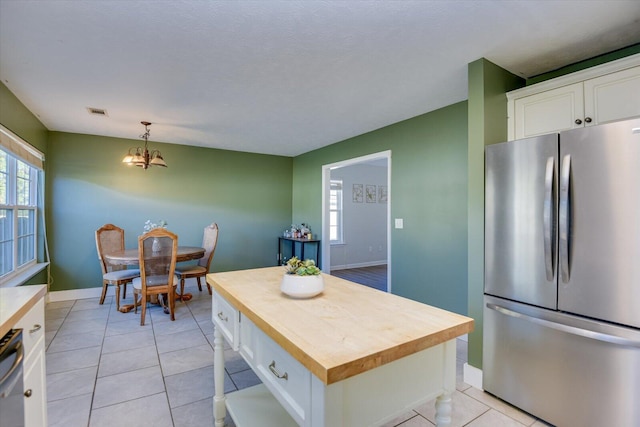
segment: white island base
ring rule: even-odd
[[[208,274],[207,281],[213,287],[214,357],[215,394],[213,400],[213,411],[216,427],[223,427],[227,408],[237,427],[282,427],[291,426],[314,427],[344,427],[379,426],[429,401],[436,399],[436,425],[442,427],[451,425],[451,396],[455,389],[456,373],[456,337],[472,330],[472,319],[325,275],[326,288],[321,296],[308,300],[291,300],[279,292],[280,268],[258,270]],[[224,395],[225,364],[224,359],[224,339],[239,352],[260,379],[263,384]]]
[[[436,405],[436,422],[438,427],[451,425],[451,395],[455,389],[456,345],[455,339],[327,386],[311,374],[311,387],[308,398],[301,399],[312,402],[309,416],[298,424],[278,400],[279,389],[273,395],[268,387],[270,382],[253,363],[248,363],[264,383],[228,394],[217,392],[224,389],[224,357],[216,357],[214,367],[216,390],[214,405],[215,427],[224,427],[225,405],[237,427],[291,427],[303,426],[318,427],[331,426],[340,427],[374,426],[383,424],[434,398],[438,398]],[[216,326],[214,351],[216,355],[224,355],[222,336]],[[296,406],[285,400],[284,405]]]

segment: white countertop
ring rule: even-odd
[[[23,316],[47,293],[47,285],[27,285],[7,288],[0,288],[0,337],[3,337],[15,324]]]

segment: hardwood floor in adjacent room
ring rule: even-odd
[[[329,274],[338,277],[381,290],[387,292],[387,265],[383,265],[346,269],[334,270]]]

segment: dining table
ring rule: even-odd
[[[110,264],[116,265],[139,266],[139,255],[138,248],[130,249],[132,248],[105,253],[103,256]],[[201,247],[185,246],[178,246],[176,260],[176,262],[182,262],[199,259],[203,257],[205,252],[205,249]]]
[[[138,248],[129,248],[127,249],[119,250],[103,254],[103,256],[111,265],[130,266],[139,266],[139,253]],[[185,262],[202,258],[205,253],[205,249],[201,247],[189,246],[177,246],[176,262]],[[176,292],[177,299],[183,301],[187,301],[192,298],[192,294],[188,293],[181,295]],[[133,304],[121,306],[120,311],[125,312],[131,311],[134,307]]]

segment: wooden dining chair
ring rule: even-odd
[[[160,302],[166,310],[165,302],[162,295],[167,294],[169,312],[172,320],[175,320],[175,292],[179,280],[175,273],[175,269],[179,236],[163,228],[156,228],[146,233],[138,238],[140,277],[133,280],[135,313],[139,302],[141,303],[141,326],[145,325],[146,307],[149,295],[157,295]]]
[[[134,278],[139,277],[140,273],[140,269],[129,269],[125,266],[111,264],[104,258],[103,254],[120,250],[124,250],[124,230],[112,224],[106,224],[95,231],[95,237],[98,256],[102,270],[103,280],[103,286],[99,304],[103,304],[106,296],[108,285],[115,285],[116,306],[119,311],[120,307],[120,287],[123,286],[123,294],[122,299],[126,298],[126,284],[132,282]]]
[[[176,274],[180,280],[180,295],[184,295],[185,278],[196,278],[199,290],[202,291],[201,278],[206,276],[209,272],[210,266],[214,255],[218,240],[219,230],[216,223],[212,223],[212,224],[204,228],[202,247],[205,249],[205,253],[203,257],[199,259],[196,265],[181,267],[180,266],[176,267]],[[210,295],[213,294],[210,285],[205,281]]]

